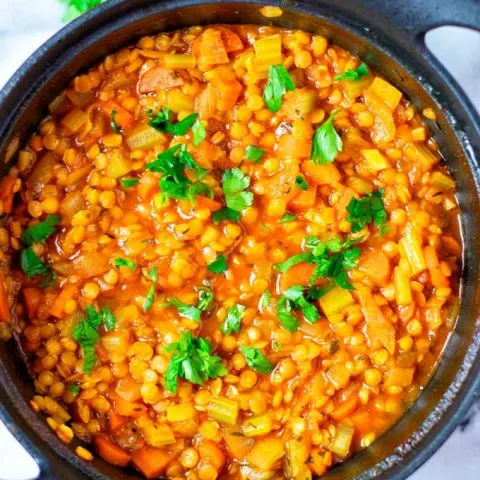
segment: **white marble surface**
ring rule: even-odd
[[[0,0],[0,77],[0,88],[31,53],[62,26],[61,20],[65,7],[56,0]],[[452,436],[431,459],[412,476],[410,480],[450,480],[456,478],[464,480],[478,480],[480,476],[480,414],[477,414],[463,432],[457,431]],[[449,27],[430,32],[427,39],[428,45],[459,81],[476,106],[480,111],[480,91],[478,80],[480,69],[480,34],[465,30]],[[36,478],[39,468],[0,422],[0,480],[24,480]]]

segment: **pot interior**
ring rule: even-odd
[[[434,75],[436,67],[413,52],[400,49],[393,43],[396,32],[387,26],[375,23],[365,11],[353,17],[345,0],[326,7],[322,2],[303,2],[303,6],[285,7],[282,16],[268,20],[259,13],[259,4],[244,2],[220,3],[212,2],[207,6],[192,2],[149,2],[134,0],[129,2],[113,1],[97,14],[88,14],[72,27],[68,26],[56,41],[50,41],[47,48],[42,47],[8,86],[0,100],[6,117],[0,129],[1,153],[2,158],[14,151],[16,144],[21,144],[46,114],[48,104],[77,73],[85,70],[106,55],[144,35],[198,24],[227,23],[262,24],[301,29],[326,36],[333,42],[357,54],[403,92],[418,109],[433,107],[438,117],[436,122],[427,121],[457,182],[464,247],[463,301],[458,322],[445,348],[437,369],[423,393],[401,420],[370,447],[324,475],[324,479],[359,478],[404,478],[428,458],[448,435],[465,409],[467,392],[472,389],[473,375],[467,375],[477,361],[480,342],[478,316],[480,301],[480,289],[477,282],[480,221],[480,205],[477,184],[478,171],[474,167],[475,150],[479,148],[478,136],[462,103],[441,76]],[[0,378],[4,391],[0,393],[4,406],[13,418],[12,430],[20,437],[25,432],[24,441],[36,457],[41,452],[57,465],[52,468],[65,473],[58,478],[72,475],[65,463],[52,453],[51,448],[92,478],[139,479],[134,472],[121,471],[97,458],[92,465],[83,463],[48,429],[43,418],[38,418],[27,404],[33,392],[33,386],[14,341],[9,341],[1,350]],[[110,11],[118,5],[115,16]],[[33,448],[27,437],[38,447]]]

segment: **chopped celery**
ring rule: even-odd
[[[229,399],[225,397],[211,397],[211,398],[208,404],[208,413],[209,417],[222,423],[231,425],[235,425],[237,422],[239,411],[239,405],[236,401]]]

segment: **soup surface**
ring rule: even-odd
[[[63,442],[71,443],[80,457],[91,461],[95,452],[109,463],[139,470],[146,478],[203,480],[226,479],[311,479],[370,444],[408,408],[427,381],[457,316],[461,247],[456,230],[455,184],[441,162],[441,155],[421,117],[399,91],[347,51],[309,33],[251,26],[210,26],[141,38],[138,43],[105,58],[96,68],[79,76],[50,104],[50,115],[42,122],[0,187],[0,206],[5,216],[0,233],[1,256],[0,315],[2,336],[17,335],[28,358],[36,392],[31,402]],[[422,115],[434,120],[434,112],[427,108]]]

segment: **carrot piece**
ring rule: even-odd
[[[235,74],[229,69],[223,68],[216,74],[212,80],[212,84],[216,92],[216,108],[221,111],[226,111],[230,110],[234,107],[243,88],[240,82],[236,81]]]
[[[331,185],[336,183],[340,181],[341,175],[337,167],[333,164],[319,165],[310,160],[308,160],[303,162],[302,169],[305,174],[310,181],[316,185]]]
[[[436,288],[449,287],[450,283],[448,279],[442,272],[440,268],[436,268],[430,272],[432,285]]]
[[[446,235],[441,237],[442,243],[445,248],[452,254],[458,257],[460,256],[462,251],[462,247],[460,243],[453,237],[449,235]]]
[[[10,175],[7,175],[1,180],[0,185],[0,199],[3,204],[3,213],[10,213],[12,209],[14,196],[14,189],[16,178]]]
[[[146,413],[147,409],[145,405],[139,403],[126,401],[117,395],[114,399],[114,409],[117,414],[128,417],[136,418]]]
[[[203,32],[200,44],[200,58],[199,62],[208,65],[226,64],[230,61],[220,32],[216,29],[208,28]]]
[[[244,49],[243,43],[240,37],[234,32],[228,28],[224,27],[216,27],[216,29],[220,31],[221,37],[223,41],[225,49],[228,53],[232,52],[236,52]]]
[[[111,441],[104,436],[100,435],[97,435],[92,438],[92,442],[98,454],[106,461],[111,464],[124,467],[130,462],[131,456],[116,444]]]
[[[360,259],[359,266],[359,270],[373,280],[378,286],[385,286],[390,278],[391,274],[391,266],[388,257],[380,250],[369,250],[364,252]]]
[[[200,458],[205,461],[214,465],[217,470],[221,469],[225,462],[225,456],[221,449],[212,442],[208,441],[204,441],[198,447]]]
[[[127,418],[118,414],[112,409],[110,409],[108,413],[109,425],[110,431],[113,432],[117,431],[119,429],[127,422]]]
[[[435,248],[435,247],[429,245],[425,247],[424,248],[424,254],[425,260],[428,270],[433,270],[439,268],[440,264],[440,263],[437,252]]]
[[[288,203],[290,209],[295,212],[301,212],[311,208],[315,205],[317,187],[315,186],[306,190],[300,190],[298,194]]]
[[[208,84],[206,88],[196,97],[195,104],[195,110],[199,113],[199,117],[203,120],[209,119],[214,116],[216,111],[217,105],[217,97],[215,89],[212,84]]]
[[[307,158],[310,154],[310,143],[306,141],[302,141],[297,139],[291,134],[287,134],[280,137],[277,151],[278,156],[282,157],[295,158]]]
[[[196,205],[197,209],[208,209],[212,212],[220,210],[222,208],[222,204],[219,202],[204,196],[198,196],[196,200]]]
[[[184,81],[180,75],[174,70],[168,69],[161,67],[155,67],[147,71],[141,78],[138,87],[140,93],[147,93],[154,92],[158,90],[164,90],[183,85]]]
[[[281,275],[280,286],[281,290],[283,291],[293,285],[306,285],[313,272],[314,266],[310,264],[304,263],[300,263],[295,265]]]
[[[60,293],[55,300],[52,306],[49,311],[50,314],[58,318],[62,318],[64,315],[64,306],[66,301],[73,298],[77,296],[78,290],[76,286],[72,284],[68,283],[64,287]]]
[[[22,294],[27,314],[30,319],[34,318],[37,312],[39,306],[43,298],[43,293],[41,289],[34,287],[27,287],[22,289]]]
[[[132,455],[132,464],[148,479],[156,479],[162,475],[174,456],[163,449],[149,446],[145,446],[135,451]]]
[[[346,417],[352,413],[356,409],[358,402],[358,397],[356,394],[351,396],[341,403],[335,407],[334,411],[330,415],[333,419],[337,421],[342,419]]]
[[[152,195],[158,190],[158,180],[151,172],[144,173],[139,182],[137,188],[137,192],[139,196],[144,200],[149,200]]]
[[[140,384],[135,381],[130,375],[119,380],[117,385],[114,391],[124,400],[131,402],[135,402],[141,399]]]
[[[126,109],[122,106],[115,102],[110,100],[100,105],[102,109],[110,121],[113,110],[116,111],[115,120],[118,125],[124,129],[128,129],[131,128],[135,121],[134,116]]]
[[[0,322],[11,323],[11,313],[9,308],[7,292],[6,291],[3,275],[0,274]]]

